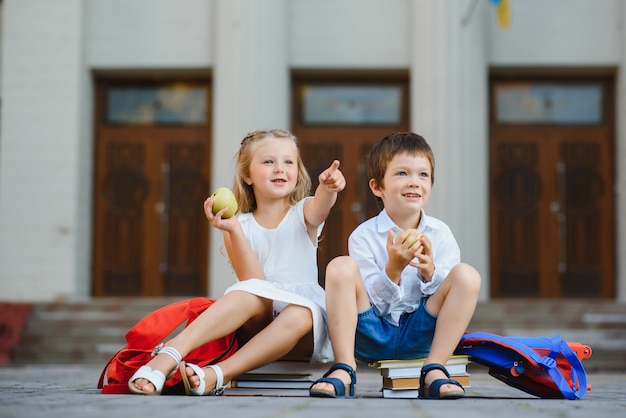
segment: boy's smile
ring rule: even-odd
[[[382,184],[378,185],[371,179],[370,186],[374,194],[382,199],[385,209],[392,219],[401,227],[402,220],[408,220],[419,213],[428,201],[432,185],[432,170],[429,160],[423,155],[403,153],[394,156],[387,166]]]

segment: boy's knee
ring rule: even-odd
[[[468,264],[464,263],[460,263],[453,268],[451,272],[455,278],[455,282],[461,284],[466,287],[468,291],[474,291],[478,292],[480,288],[481,284],[481,277],[479,272],[472,266]]]
[[[354,258],[347,256],[339,256],[330,261],[326,269],[326,275],[325,280],[326,286],[341,282],[344,283],[351,278],[356,278],[360,279],[360,273],[358,264]]]

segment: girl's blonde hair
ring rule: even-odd
[[[234,194],[239,206],[239,211],[243,213],[252,212],[256,209],[257,205],[252,186],[247,184],[244,179],[250,175],[250,167],[253,157],[253,152],[252,145],[268,138],[283,138],[291,141],[297,146],[297,141],[295,136],[286,130],[274,129],[270,130],[258,130],[248,133],[241,142],[241,146],[236,157],[236,169],[233,190]],[[292,205],[309,195],[311,187],[311,179],[304,165],[298,149],[297,158],[298,176],[296,186],[289,198],[289,204]]]

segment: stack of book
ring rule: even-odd
[[[305,371],[269,370],[262,368],[238,376],[231,380],[230,386],[225,389],[224,395],[229,396],[309,396],[309,389],[313,382],[312,373]]]
[[[423,365],[425,358],[420,359],[400,360],[384,360],[369,364],[370,367],[380,369],[382,380],[382,389],[383,397],[388,398],[418,398],[418,393],[421,369]],[[451,377],[465,387],[470,387],[470,376],[466,369],[469,362],[469,357],[464,355],[455,355],[450,358],[448,362],[444,365]]]

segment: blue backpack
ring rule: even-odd
[[[464,334],[454,353],[458,355],[468,355],[471,361],[489,368],[489,374],[510,386],[541,398],[578,400],[583,397],[588,389],[586,374],[581,359],[591,356],[591,348],[579,343],[569,343],[557,335],[553,337],[509,337],[479,332],[473,332]]]

